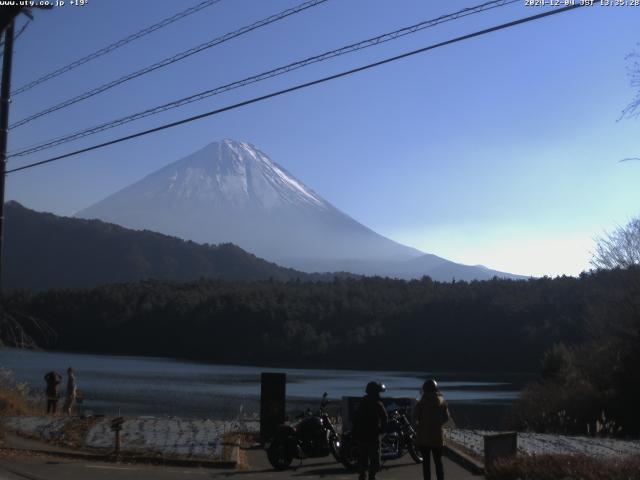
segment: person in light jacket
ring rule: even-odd
[[[70,366],[67,371],[68,379],[67,383],[66,396],[65,403],[63,409],[64,413],[70,415],[76,401],[77,389],[75,375],[73,370]]]
[[[435,380],[431,379],[424,382],[422,389],[422,395],[414,410],[414,420],[417,426],[416,443],[423,457],[423,480],[431,480],[430,456],[433,456],[437,480],[444,480],[444,474],[442,460],[444,441],[443,425],[449,420],[450,416],[447,404],[438,388]]]

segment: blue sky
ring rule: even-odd
[[[640,120],[616,120],[635,93],[629,85],[626,56],[640,43],[640,7],[595,7],[580,9],[418,55],[379,68],[142,138],[8,176],[7,195],[31,208],[68,215],[211,142],[225,138],[251,142],[333,204],[362,223],[395,240],[456,261],[528,275],[576,274],[587,268],[594,238],[640,213],[640,162],[617,162],[623,158],[640,155]],[[10,150],[68,133],[388,31],[480,3],[465,1],[379,0],[333,0],[10,131]],[[225,0],[86,65],[13,98],[12,122],[156,61],[300,3],[287,0]],[[140,0],[89,0],[88,5],[35,12],[36,17],[15,44],[13,88],[199,2]],[[524,1],[419,32],[396,41],[335,59],[25,158],[10,160],[9,168],[229,104],[543,10],[539,7],[524,7]]]

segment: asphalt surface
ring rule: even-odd
[[[357,475],[344,469],[331,458],[307,459],[302,462],[296,461],[288,471],[276,472],[270,467],[263,450],[244,450],[243,454],[247,465],[244,469],[211,469],[157,466],[134,464],[118,464],[72,460],[43,456],[19,456],[0,458],[0,480],[82,480],[105,479],[127,480],[210,479],[234,479],[240,480],[317,478],[343,480],[356,480]],[[377,478],[381,480],[418,480],[422,478],[421,466],[414,463],[408,455],[404,458],[386,463]],[[482,478],[471,474],[448,459],[444,459],[445,476],[447,480],[469,480]]]

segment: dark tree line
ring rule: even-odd
[[[614,433],[640,432],[636,405],[640,400],[640,267],[606,270],[574,277],[545,278],[517,281],[496,279],[489,281],[440,283],[427,278],[410,282],[380,278],[338,278],[328,282],[233,282],[207,279],[188,283],[156,281],[109,285],[90,289],[49,290],[44,292],[14,291],[4,298],[5,310],[15,318],[31,319],[24,328],[45,348],[73,351],[166,356],[222,363],[429,371],[542,372],[541,382],[527,390],[515,419],[520,426],[543,430],[581,431],[607,429]],[[29,327],[35,323],[48,325],[56,334]]]
[[[186,283],[152,281],[104,286],[92,289],[54,290],[38,293],[17,290],[6,298],[7,309],[45,322],[58,333],[54,338],[39,339],[53,349],[184,357],[216,362],[256,363],[375,368],[537,371],[542,354],[555,343],[576,344],[585,340],[585,316],[591,305],[588,299],[602,289],[609,290],[600,275],[524,281],[499,280],[476,282],[437,283],[430,280],[404,281],[377,278],[337,279],[331,282],[231,282],[208,280]],[[611,275],[622,277],[630,273],[617,272]]]

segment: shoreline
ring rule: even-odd
[[[0,351],[24,351],[36,353],[114,357],[124,359],[144,359],[158,361],[167,361],[186,364],[190,363],[205,366],[219,366],[258,369],[270,369],[288,371],[318,370],[343,373],[354,372],[366,372],[392,374],[406,374],[430,376],[439,376],[449,378],[463,376],[467,378],[488,376],[495,377],[529,377],[533,379],[539,377],[539,371],[515,371],[479,370],[445,370],[441,369],[425,370],[397,369],[399,368],[388,369],[370,368],[355,366],[341,368],[337,366],[328,366],[304,364],[293,367],[276,362],[268,362],[261,365],[250,363],[227,362],[222,360],[210,361],[196,358],[155,355],[105,352],[104,351],[62,350],[39,348],[32,349],[0,346]]]
[[[76,411],[90,415],[102,414],[107,415],[178,416],[197,419],[213,417],[230,420],[237,418],[239,414],[252,415],[260,411],[260,376],[262,372],[275,370],[256,367],[195,363],[156,357],[115,356],[7,349],[1,349],[0,362],[14,372],[14,380],[28,383],[32,391],[38,393],[45,387],[42,378],[46,369],[61,369],[70,365],[74,367],[78,387],[84,394],[84,402]],[[287,400],[287,414],[292,418],[308,408],[316,409],[323,393],[327,391],[332,406],[340,406],[344,396],[363,396],[365,384],[373,377],[388,385],[387,397],[417,398],[424,377],[411,372],[387,371],[330,370],[289,368],[281,371],[287,372],[286,396]],[[447,376],[438,376],[444,394],[460,426],[471,428],[499,429],[504,427],[502,420],[510,406],[517,400],[521,387],[527,379],[502,373],[497,378],[486,375],[465,376],[462,372],[453,372]]]

